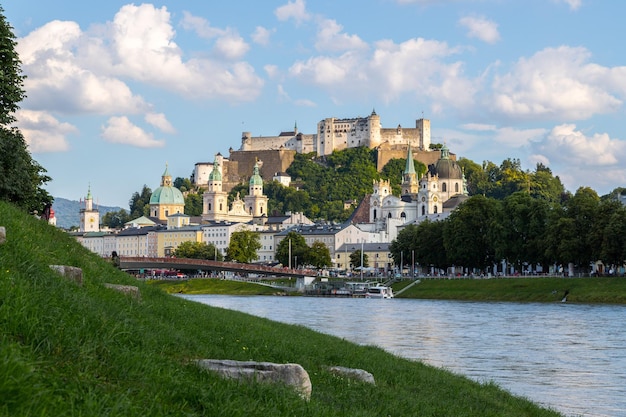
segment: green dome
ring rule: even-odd
[[[184,205],[184,198],[181,192],[176,188],[172,186],[161,186],[154,191],[151,196],[150,201],[150,205],[157,204],[177,204]]]
[[[262,186],[263,184],[263,180],[259,173],[259,168],[257,163],[255,163],[254,167],[253,174],[250,179],[250,186]]]

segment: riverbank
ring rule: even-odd
[[[190,416],[213,415],[236,416],[369,416],[444,415],[467,416],[558,416],[556,412],[544,409],[525,399],[513,396],[491,383],[477,383],[461,376],[389,354],[379,348],[357,345],[298,326],[283,324],[224,309],[210,307],[171,296],[160,289],[137,281],[85,249],[70,236],[5,204],[0,202],[0,225],[7,228],[7,241],[0,246],[0,357],[0,416],[62,415],[117,416]],[[197,368],[192,361],[201,358],[248,360],[301,364],[309,373],[313,388],[310,402],[303,401],[294,391],[280,386],[229,381]],[[374,374],[376,386],[336,376],[326,369],[332,365],[363,369]],[[69,265],[81,268],[83,273],[82,285],[66,280],[48,267],[52,264]],[[141,297],[135,298],[108,288],[106,283],[138,286]]]
[[[560,302],[565,298],[567,302],[586,303],[626,304],[626,277],[588,277],[584,278],[538,277],[530,278],[512,277],[510,278],[473,279],[421,279],[413,286],[413,280],[406,280],[394,283],[392,287],[398,298],[433,299],[472,301],[548,302]],[[174,280],[150,281],[150,283],[168,293],[201,294],[257,295],[287,294],[280,290],[254,283],[216,279],[191,279],[189,280]],[[409,286],[405,291],[400,291]]]

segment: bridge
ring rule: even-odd
[[[281,268],[267,266],[263,265],[195,259],[168,257],[120,257],[120,268],[125,270],[158,269],[193,270],[212,271],[226,271],[240,273],[273,276],[308,277],[316,275],[314,271],[297,269]]]

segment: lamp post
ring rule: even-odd
[[[288,265],[289,269],[291,269],[291,238],[289,238],[288,247],[289,256]]]
[[[361,260],[360,264],[361,268],[361,281],[363,281],[363,275],[364,257],[364,252],[363,254],[364,248],[364,243],[362,240],[361,251]]]

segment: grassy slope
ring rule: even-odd
[[[551,416],[557,414],[510,395],[491,384],[478,384],[460,376],[392,356],[377,348],[359,346],[297,326],[276,323],[237,312],[214,308],[173,297],[156,288],[134,280],[83,248],[69,236],[0,202],[0,225],[7,227],[8,241],[0,247],[0,416],[303,416]],[[271,385],[239,383],[222,379],[211,373],[201,371],[188,362],[195,358],[221,358],[300,363],[309,372],[313,386],[312,400],[306,403],[289,389]],[[325,365],[339,365],[365,369],[373,373],[377,382],[376,387],[333,376],[324,369]],[[63,264],[81,267],[86,280],[81,288],[48,269],[48,264]],[[138,285],[143,293],[141,302],[104,287],[105,282]]]
[[[272,295],[284,292],[271,287],[257,284],[238,281],[225,280],[213,278],[198,278],[200,279],[178,280],[156,280],[148,281],[148,284],[160,288],[169,293],[198,294],[216,294],[239,295]]]

